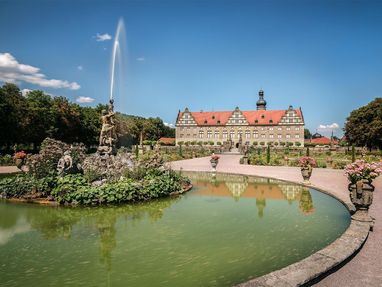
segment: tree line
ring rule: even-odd
[[[95,108],[89,107],[83,107],[75,103],[70,102],[66,97],[59,96],[53,97],[39,90],[33,90],[23,96],[17,84],[5,83],[0,89],[0,149],[7,152],[12,151],[15,145],[27,147],[34,151],[38,150],[41,143],[46,137],[54,138],[68,143],[81,142],[90,147],[98,144],[98,139],[101,127],[101,121],[100,117],[103,109],[107,109],[106,105],[99,104]],[[163,122],[160,118],[146,118],[116,113],[116,130],[119,137],[118,146],[128,146],[139,142],[141,132],[144,140],[157,140],[161,137],[175,137],[175,129],[165,126]]]
[[[382,149],[382,98],[376,98],[376,99],[364,106],[352,111],[346,121],[344,130],[345,132],[345,136],[348,142],[357,146],[364,146],[370,149],[375,148]]]

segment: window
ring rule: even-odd
[[[214,135],[215,138],[219,138],[219,134],[220,134],[218,130],[215,130]]]
[[[298,131],[301,129],[298,127],[296,127],[295,130]]]
[[[283,129],[280,127],[278,127],[277,130],[280,131]]]
[[[256,138],[258,138],[259,135],[257,131],[254,131],[253,133],[253,137]]]
[[[212,132],[213,131],[209,130],[207,132],[207,138],[211,138],[212,136]]]
[[[223,137],[225,140],[228,136],[228,133],[225,129],[223,132]]]
[[[203,138],[204,136],[204,132],[205,131],[201,130],[199,132],[199,138]]]
[[[250,131],[248,130],[246,130],[245,135],[246,139],[250,139],[251,135]]]
[[[287,127],[286,130],[289,131],[290,129],[290,127]]]
[[[290,134],[288,134],[287,133],[286,138],[290,138]]]
[[[180,138],[184,137],[184,135],[182,134],[180,134]]]
[[[230,132],[230,138],[233,139],[235,135],[235,133],[232,129]]]
[[[283,135],[279,134],[277,135],[278,139],[281,139],[283,137],[281,136]]]
[[[266,137],[265,134],[261,134],[261,138],[265,138]]]
[[[271,134],[270,133],[269,138],[273,138],[272,139],[275,137],[273,136],[275,135]]]
[[[300,138],[300,136],[301,135],[297,134],[296,133],[295,138]]]
[[[269,130],[273,130],[273,127],[270,127]]]

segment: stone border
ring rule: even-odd
[[[236,285],[237,287],[284,287],[305,286],[314,280],[323,276],[332,270],[344,263],[359,251],[367,239],[370,231],[370,223],[358,221],[351,219],[350,225],[342,235],[329,245],[304,259],[280,269],[267,274]],[[355,209],[353,205],[344,201],[328,191],[313,185],[308,185],[298,182],[280,179],[273,177],[268,177],[236,173],[230,173],[222,172],[219,174],[232,174],[244,176],[253,176],[263,178],[267,178],[301,185],[306,187],[315,189],[332,197],[342,203],[348,210],[350,214],[354,213]],[[192,171],[182,170],[189,172],[199,172],[197,171]]]

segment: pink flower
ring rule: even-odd
[[[298,162],[300,167],[305,167],[311,165],[309,166],[315,167],[317,164],[314,158],[306,156],[299,158]]]

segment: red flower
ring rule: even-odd
[[[26,153],[24,151],[20,151],[18,153],[17,151],[14,155],[14,158],[17,159],[22,159],[26,158]]]

